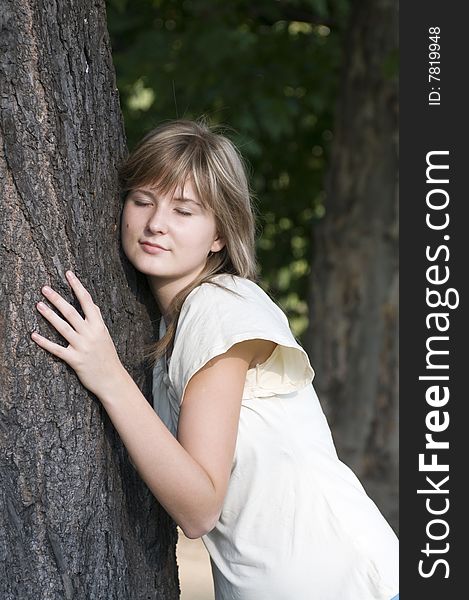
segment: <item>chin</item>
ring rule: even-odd
[[[168,273],[163,269],[154,266],[145,265],[140,261],[136,261],[132,263],[136,270],[137,270],[143,274],[148,276],[163,277],[167,277],[172,275],[172,273]]]

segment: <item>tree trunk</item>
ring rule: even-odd
[[[397,50],[398,9],[396,0],[365,0],[354,5],[345,52],[346,62],[343,74],[341,98],[338,107],[330,167],[326,189],[326,215],[313,232],[315,248],[310,290],[311,319],[307,342],[317,374],[315,385],[328,417],[340,458],[357,473],[368,492],[397,531],[398,445],[398,219],[397,174],[398,163],[397,104],[397,76],[391,73]]]
[[[1,600],[99,600],[177,599],[179,595],[175,554],[176,525],[160,507],[129,462],[127,453],[99,402],[82,387],[73,370],[29,339],[33,328],[62,346],[67,344],[35,309],[42,285],[49,284],[80,310],[63,274],[69,267],[77,273],[100,308],[123,364],[136,379],[147,398],[151,398],[151,374],[143,371],[140,350],[156,333],[151,322],[157,317],[145,278],[134,271],[121,252],[119,232],[120,207],[115,170],[125,151],[124,133],[108,39],[104,1],[83,0],[51,2],[28,0],[0,0],[0,138],[0,178],[2,199],[0,225],[1,293],[0,299],[1,377],[0,434],[1,438],[0,589]]]

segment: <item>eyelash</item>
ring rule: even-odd
[[[147,202],[143,202],[135,200],[135,204],[139,206],[150,206],[151,204]],[[193,214],[188,212],[187,212],[176,209],[176,212],[181,215],[184,216],[190,216]]]

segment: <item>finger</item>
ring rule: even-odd
[[[37,305],[38,310],[71,345],[76,341],[78,335],[76,331],[54,311],[45,304],[40,301]]]
[[[75,308],[69,303],[59,294],[48,286],[44,286],[41,290],[44,295],[60,312],[67,320],[77,332],[82,332],[85,322],[84,320]]]
[[[75,274],[71,271],[67,271],[66,276],[75,294],[81,305],[87,319],[92,320],[95,318],[97,313],[100,314],[100,311],[96,304],[94,303],[90,293],[86,289]]]
[[[67,348],[60,345],[52,342],[42,336],[36,332],[31,333],[31,337],[35,343],[49,352],[54,355],[63,360],[66,360],[67,354]]]

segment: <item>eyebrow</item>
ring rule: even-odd
[[[191,202],[201,207],[202,207],[201,203],[200,203],[194,199],[184,196],[174,196],[172,201],[185,202]],[[141,188],[135,188],[137,189],[133,189],[131,193],[136,192],[142,193],[142,194],[151,197],[149,198],[154,198],[154,194],[148,191],[140,189]]]

